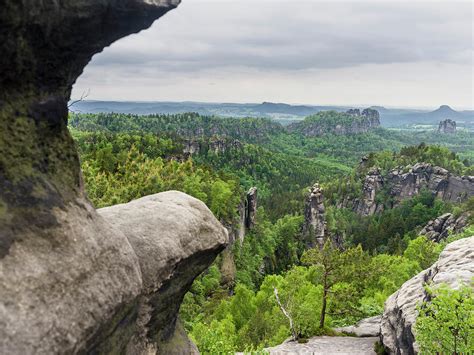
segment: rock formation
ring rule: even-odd
[[[380,117],[378,111],[371,109],[364,109],[362,112],[358,109],[351,109],[344,113],[337,113],[332,117],[326,117],[324,111],[314,116],[310,116],[302,121],[290,124],[287,129],[291,132],[296,132],[308,137],[315,137],[329,134],[342,135],[365,133],[380,126]]]
[[[376,199],[376,194],[383,188],[384,180],[381,174],[380,169],[376,168],[372,168],[368,173],[364,181],[361,199],[357,201],[357,203],[354,207],[355,211],[360,215],[365,216],[369,216],[381,211],[383,209],[383,205],[379,204]]]
[[[456,133],[456,123],[455,121],[450,119],[448,119],[441,121],[439,124],[438,131],[439,133],[448,134]]]
[[[424,287],[425,283],[429,283],[435,286],[443,283],[448,285],[452,288],[458,288],[461,282],[469,283],[474,275],[474,236],[469,238],[459,240],[449,244],[441,254],[438,261],[432,266],[417,275],[403,284],[399,290],[389,297],[385,304],[385,308],[381,324],[381,340],[390,353],[397,354],[413,354],[417,351],[417,347],[412,329],[417,317],[417,312],[416,308],[419,303],[429,300]]]
[[[344,206],[348,207],[352,207],[354,211],[363,216],[373,215],[383,210],[384,206],[382,202],[377,202],[376,196],[384,190],[387,192],[392,199],[392,207],[398,205],[402,200],[416,196],[424,189],[428,189],[437,197],[445,201],[455,203],[462,202],[474,195],[474,176],[457,176],[452,174],[445,169],[425,163],[418,163],[411,167],[401,167],[394,169],[384,176],[375,168],[370,170],[366,176],[365,179],[361,198],[350,201],[344,201]]]
[[[82,185],[78,155],[67,128],[68,104],[73,84],[93,55],[120,38],[147,28],[158,18],[178,5],[179,0],[115,0],[49,1],[3,0],[0,13],[0,315],[0,354],[105,353],[151,353],[160,348],[171,354],[166,344],[174,339],[176,312],[180,299],[193,278],[206,266],[225,245],[226,234],[210,212],[199,201],[174,193],[131,204],[142,213],[142,218],[125,206],[117,207],[98,214],[87,199]],[[128,221],[141,221],[132,228]],[[176,343],[190,344],[186,340],[177,339]],[[173,215],[175,225],[168,220]]]
[[[419,235],[423,235],[435,242],[439,242],[448,237],[449,233],[458,233],[462,231],[469,223],[469,219],[471,214],[468,212],[466,212],[457,217],[450,213],[444,214],[428,222],[426,226],[420,231]]]
[[[193,138],[194,139],[185,139],[184,143],[183,152],[186,156],[203,153],[211,152],[217,155],[223,154],[229,150],[234,149],[242,149],[243,147],[242,143],[238,140],[229,138],[217,137],[214,136],[208,139],[202,139],[198,140]]]
[[[252,187],[247,193],[246,197],[245,210],[245,226],[247,230],[249,230],[253,228],[255,224],[256,220],[257,206],[257,195],[258,191],[256,187]]]
[[[26,249],[26,243],[13,246],[12,253],[3,259],[0,288],[0,353],[10,354],[31,353],[74,353],[78,352],[148,354],[167,348],[170,343],[189,343],[186,338],[176,341],[174,333],[179,305],[192,282],[215,258],[227,243],[227,232],[202,202],[180,192],[167,192],[150,196],[128,203],[98,210],[99,215],[85,205],[86,218],[81,220],[81,211],[67,226],[71,236],[54,242],[41,240],[28,243],[37,250]],[[29,256],[20,265],[13,256]]]
[[[376,316],[364,319],[363,319],[358,322],[355,325],[337,328],[333,329],[336,331],[349,335],[360,337],[378,337],[380,334],[380,330],[381,316]]]
[[[309,191],[309,194],[306,200],[304,213],[305,219],[303,227],[303,234],[305,237],[307,246],[310,247],[321,246],[324,244],[326,235],[327,234],[326,227],[325,211],[323,190],[317,182]]]

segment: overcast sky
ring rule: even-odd
[[[96,55],[76,84],[73,93],[73,98],[90,89],[89,99],[102,100],[235,102],[260,102],[265,101],[308,104],[379,105],[402,107],[435,107],[446,103],[458,109],[474,107],[473,96],[474,11],[472,1],[379,1],[262,0],[183,0],[180,6],[157,21],[150,29],[123,39]]]

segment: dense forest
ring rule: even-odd
[[[137,116],[118,114],[70,114],[69,126],[79,150],[88,196],[97,207],[108,206],[167,190],[180,190],[202,200],[225,226],[234,230],[239,228],[241,210],[247,189],[255,186],[258,190],[258,207],[255,226],[247,229],[243,241],[234,242],[203,275],[196,279],[181,308],[181,319],[188,332],[203,353],[254,351],[280,343],[293,334],[301,340],[317,334],[334,334],[334,327],[352,324],[362,318],[380,314],[385,300],[407,280],[433,263],[447,242],[473,234],[472,215],[465,230],[438,243],[418,234],[421,228],[432,219],[449,212],[457,216],[474,210],[473,198],[457,202],[442,200],[426,189],[394,205],[388,191],[381,191],[376,197],[384,209],[379,213],[362,216],[344,201],[359,198],[368,172],[376,167],[383,174],[399,167],[409,167],[421,162],[442,168],[457,176],[474,175],[474,135],[469,132],[458,132],[454,135],[445,135],[432,131],[389,130],[378,127],[356,134],[336,135],[331,131],[316,137],[305,134],[304,127],[322,118],[324,127],[347,122],[351,116],[330,112],[310,117],[296,129],[288,129],[268,119],[248,118],[238,119],[203,116],[195,114]],[[326,197],[327,241],[319,248],[308,248],[303,231],[308,188],[316,182],[321,183]],[[275,298],[276,291],[294,321],[291,329]],[[330,241],[336,236],[338,243]]]

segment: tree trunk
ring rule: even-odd
[[[323,295],[321,312],[320,317],[320,323],[319,327],[322,328],[324,328],[325,319],[327,302],[328,287],[327,286],[327,275],[326,272],[324,276],[323,289]]]
[[[293,321],[291,317],[287,311],[285,309],[281,303],[278,295],[278,291],[276,287],[274,287],[274,292],[277,303],[279,306],[284,315],[288,318],[290,324],[290,328],[292,335],[292,340],[296,340],[297,339],[297,335],[295,330],[294,327]]]

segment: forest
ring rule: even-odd
[[[79,151],[88,196],[97,208],[126,202],[147,195],[169,190],[180,190],[202,200],[222,223],[232,231],[239,227],[239,211],[248,188],[258,188],[258,207],[255,226],[247,231],[243,242],[234,242],[203,275],[197,278],[181,306],[180,317],[185,329],[203,353],[255,352],[280,343],[292,335],[302,341],[314,335],[333,335],[335,327],[353,324],[363,318],[381,314],[385,300],[407,280],[432,264],[448,242],[474,234],[472,215],[465,230],[438,243],[419,235],[421,228],[431,220],[447,212],[457,216],[474,211],[473,198],[458,203],[446,202],[426,190],[376,214],[360,217],[353,209],[341,205],[344,200],[359,197],[367,172],[376,166],[383,173],[422,162],[443,168],[455,175],[474,175],[474,139],[472,132],[461,131],[453,135],[443,135],[433,131],[404,131],[376,128],[364,133],[336,136],[330,133],[310,138],[300,131],[290,131],[269,119],[251,118],[234,119],[194,114],[136,116],[120,114],[80,114],[70,113],[69,126]],[[318,181],[325,190],[328,235],[343,237],[340,246],[327,240],[321,248],[308,248],[303,231],[305,202],[309,187]],[[430,328],[429,311],[420,323],[420,343],[428,350],[433,340],[425,336]],[[290,326],[275,297],[276,291],[295,323]],[[325,116],[325,126],[349,119],[332,113]],[[389,206],[390,195],[383,192],[376,196],[382,204]],[[468,288],[459,292],[473,292]]]

